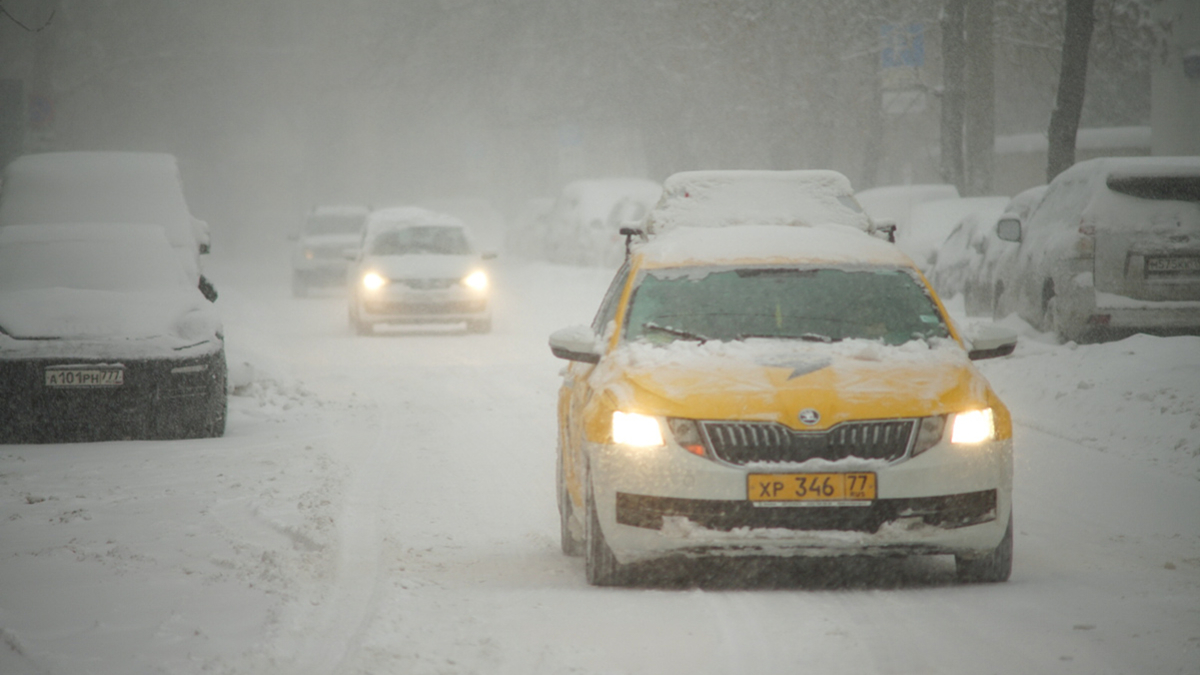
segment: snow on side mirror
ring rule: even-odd
[[[1011,329],[992,323],[988,323],[972,327],[967,330],[965,337],[969,345],[968,355],[971,360],[979,360],[1011,355],[1015,349],[1018,339],[1017,333]]]
[[[1022,235],[1022,228],[1021,221],[1016,218],[1002,218],[997,222],[996,229],[996,233],[998,238],[1005,241],[1016,242],[1020,242]]]
[[[883,220],[875,223],[873,227],[873,234],[890,242],[895,244],[895,235],[897,228],[897,222],[890,220]]]
[[[602,352],[597,344],[596,335],[589,326],[578,325],[558,330],[549,336],[549,345],[554,356],[568,360],[589,363],[598,363]]]

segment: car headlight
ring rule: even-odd
[[[387,283],[387,281],[384,277],[377,273],[372,271],[363,275],[361,282],[364,288],[371,291],[379,289]]]
[[[976,444],[995,439],[994,415],[991,408],[986,409],[961,412],[954,415],[951,437],[951,442],[955,444]]]
[[[614,443],[639,447],[656,447],[664,445],[663,435],[658,419],[654,417],[635,413],[626,413],[614,410],[612,417],[612,435]]]
[[[462,283],[468,287],[475,290],[480,291],[486,290],[488,286],[489,282],[488,278],[485,272],[481,270],[477,270],[472,272],[462,279]]]
[[[199,341],[211,338],[220,333],[220,322],[212,313],[200,311],[190,311],[176,321],[174,329],[177,336],[189,341]]]

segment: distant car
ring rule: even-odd
[[[1002,218],[1026,219],[1045,191],[1045,185],[1026,190],[1004,203],[988,198],[980,209],[963,217],[935,252],[929,278],[940,295],[947,298],[963,293],[966,312],[973,316],[992,316],[992,290],[995,280],[995,270],[1003,258],[1017,248],[1011,243],[1000,240],[996,234],[996,223]]]
[[[910,260],[892,245],[846,226],[737,225],[721,227],[672,227],[634,245],[631,257],[618,271],[591,325],[570,327],[550,335],[551,352],[569,361],[559,395],[557,489],[563,552],[585,557],[587,580],[596,586],[634,582],[638,564],[671,557],[956,555],[957,573],[965,581],[1000,582],[1009,577],[1012,558],[1012,430],[1009,412],[970,360],[1012,352],[1016,335],[1000,329],[965,346],[942,305]]]
[[[681,172],[673,175],[664,182],[661,198],[646,217],[645,230],[649,236],[677,227],[724,227],[731,223],[750,222],[761,225],[811,226],[831,223],[847,226],[880,236],[887,236],[858,203],[849,180],[843,174],[828,170],[769,171],[765,170],[713,170]]]
[[[1117,337],[1137,331],[1167,334],[1200,334],[1200,157],[1119,157],[1082,161],[1058,175],[1026,222],[1006,217],[996,225],[999,238],[1020,244],[998,281],[997,316],[1014,312],[1033,325],[1067,340],[1085,341]]]
[[[913,260],[923,272],[929,273],[936,263],[939,249],[959,222],[971,214],[983,210],[1004,209],[1010,198],[1002,196],[982,196],[930,201],[924,202],[914,207],[907,227],[897,227],[896,245]]]
[[[622,223],[614,222],[621,209],[645,210],[655,203],[661,192],[661,186],[654,181],[637,178],[578,179],[564,187],[546,219],[545,253],[548,260],[566,264],[596,266],[617,266],[624,255],[624,238],[618,233]]]
[[[21,156],[5,167],[0,187],[0,226],[75,223],[153,224],[161,226],[184,267],[212,301],[216,294],[202,277],[199,256],[209,252],[211,243],[208,224],[192,215],[187,206],[176,158],[168,154],[129,152],[57,152]]]
[[[350,323],[358,334],[370,334],[376,324],[464,323],[470,332],[487,333],[492,327],[490,275],[484,263],[495,255],[477,253],[467,228],[459,219],[417,207],[397,207],[377,210],[369,216],[359,251],[348,272]]]
[[[0,420],[0,442],[54,442],[141,438],[217,437],[224,433],[226,417],[226,366],[222,324],[212,304],[204,298],[180,263],[161,226],[117,224],[16,225],[0,228]]]
[[[344,251],[357,247],[362,238],[363,229],[370,210],[367,206],[349,205],[325,205],[316,207],[307,215],[301,229],[296,238],[292,259],[292,287],[294,297],[305,297],[312,287],[342,286],[345,282],[348,263]]]

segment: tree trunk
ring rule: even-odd
[[[994,0],[968,0],[965,19],[966,49],[965,117],[966,195],[977,196],[991,194],[994,168],[995,122],[994,50]]]
[[[965,10],[967,0],[947,0],[941,21],[943,65],[943,88],[941,100],[940,167],[944,183],[953,184],[962,192],[965,188],[963,145],[966,61],[965,24]]]
[[[1061,68],[1055,108],[1051,116],[1049,129],[1047,178],[1048,182],[1075,163],[1075,144],[1085,92],[1088,55],[1094,24],[1094,0],[1067,0]]]

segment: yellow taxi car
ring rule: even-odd
[[[895,246],[848,226],[802,227],[739,225],[715,228],[677,227],[636,245],[614,279],[591,326],[575,326],[555,332],[548,341],[555,356],[569,360],[559,396],[558,494],[563,552],[586,557],[587,581],[596,585],[632,583],[632,564],[675,556],[803,556],[953,554],[961,580],[995,582],[1009,578],[1012,560],[1012,447],[1010,414],[970,359],[1011,354],[1016,334],[996,327],[968,347],[925,278]]]

